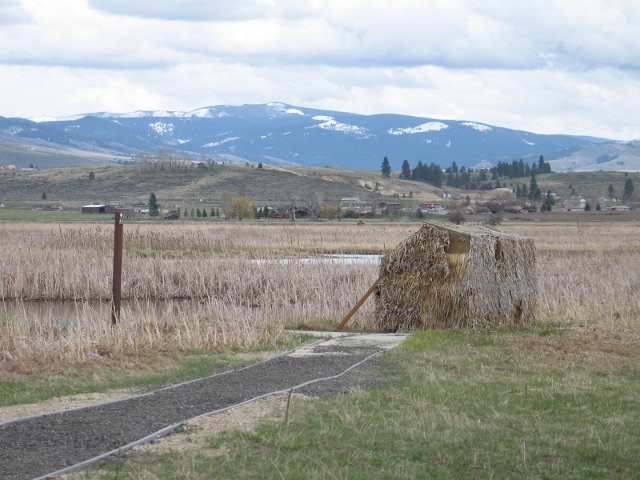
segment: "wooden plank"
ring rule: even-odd
[[[357,303],[336,328],[336,330],[341,330],[346,324],[350,319],[357,311],[364,302],[374,291],[378,285],[379,279],[377,279],[371,287]]]

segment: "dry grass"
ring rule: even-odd
[[[537,281],[535,274],[535,248],[531,240],[517,235],[501,233],[485,227],[459,227],[451,224],[439,225],[426,223],[420,230],[382,258],[376,312],[376,324],[382,328],[405,331],[420,329],[464,328],[483,328],[489,326],[508,326],[529,324],[534,320],[536,311]]]
[[[125,225],[123,287],[123,298],[137,299],[199,298],[199,308],[161,324],[134,306],[123,311],[121,326],[114,331],[88,306],[80,324],[0,313],[0,360],[48,359],[81,362],[96,355],[130,355],[145,349],[202,349],[243,348],[280,340],[285,326],[307,325],[326,328],[335,326],[376,279],[379,269],[374,265],[310,264],[278,261],[284,257],[322,253],[384,253],[415,232],[415,225],[370,222],[360,227],[350,223],[312,224],[266,224],[229,222],[206,225]],[[506,224],[503,229],[535,239],[538,262],[538,320],[566,326],[594,325],[612,332],[634,331],[640,321],[640,300],[637,293],[640,282],[640,226],[633,222],[606,224]],[[3,224],[3,241],[0,247],[0,297],[4,300],[106,300],[110,299],[113,233],[112,226],[17,224]],[[372,327],[374,303],[369,299],[350,323],[351,327]]]
[[[152,226],[125,228],[122,295],[124,299],[144,300],[184,298],[198,299],[201,303],[187,313],[160,324],[139,305],[123,310],[120,326],[114,330],[88,305],[80,303],[82,322],[74,323],[55,318],[37,319],[21,313],[0,313],[0,353],[6,360],[47,359],[81,362],[93,356],[132,354],[147,349],[238,349],[279,342],[286,326],[306,325],[318,328],[330,328],[337,323],[375,279],[376,267],[372,265],[311,264],[283,259],[285,255],[294,256],[321,251],[368,251],[384,249],[384,236],[382,245],[367,242],[368,238],[382,238],[374,235],[362,235],[363,229],[352,224],[325,229],[312,226],[267,226],[236,224],[215,226]],[[28,301],[53,300],[110,300],[113,228],[93,226],[7,225],[4,244],[0,247],[1,264],[0,291],[1,298]],[[372,304],[355,319],[355,326],[368,327]]]

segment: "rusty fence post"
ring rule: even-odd
[[[122,262],[123,240],[123,224],[122,219],[123,215],[120,211],[115,213],[114,232],[114,249],[113,272],[113,300],[111,316],[111,323],[112,327],[116,325],[120,315],[121,297]]]

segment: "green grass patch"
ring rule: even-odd
[[[13,374],[0,378],[0,407],[40,402],[53,398],[85,393],[103,392],[108,390],[134,387],[141,392],[149,391],[167,385],[204,377],[257,362],[264,358],[266,353],[286,351],[302,344],[316,341],[317,337],[293,334],[288,336],[286,340],[275,347],[271,345],[262,345],[240,355],[232,352],[222,354],[202,351],[172,352],[162,353],[119,361],[113,361],[104,364],[98,361],[76,366],[62,365],[58,368],[54,366],[43,371],[19,375]]]
[[[640,372],[638,356],[609,353],[585,333],[561,335],[550,327],[539,332],[538,328],[476,332],[420,332],[385,357],[386,372],[394,378],[388,385],[312,402],[293,401],[289,423],[264,423],[252,431],[230,431],[209,440],[200,451],[187,453],[134,455],[120,469],[120,478],[306,478],[315,479],[462,478],[640,478],[639,403]],[[576,354],[562,353],[558,348],[574,343]],[[105,478],[112,478],[115,467],[109,466]]]

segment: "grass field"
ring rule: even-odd
[[[537,322],[528,328],[463,332],[422,332],[385,358],[387,385],[319,401],[294,401],[289,427],[269,421],[248,431],[232,431],[210,438],[206,446],[189,453],[135,456],[118,471],[119,478],[499,478],[636,478],[640,473],[637,408],[640,374],[640,302],[637,293],[640,282],[640,225],[637,221],[557,222],[505,222],[502,229],[532,237],[537,247],[539,293]],[[290,341],[283,328],[302,324],[324,328],[334,326],[376,278],[376,266],[311,264],[279,260],[328,253],[383,253],[418,229],[418,224],[369,222],[364,227],[349,223],[297,224],[222,223],[178,224],[169,229],[159,224],[125,225],[124,295],[130,298],[201,298],[201,309],[162,327],[131,312],[114,334],[105,324],[105,319],[88,317],[83,325],[73,326],[16,317],[0,316],[0,352],[9,352],[13,360],[0,361],[0,384],[13,394],[3,401],[8,404],[46,398],[63,390],[46,387],[51,378],[71,378],[74,391],[105,389],[113,385],[132,385],[131,372],[168,368],[181,373],[189,361],[215,365],[215,353],[277,346]],[[3,223],[0,288],[3,298],[20,298],[24,300],[109,298],[112,227],[94,224]],[[354,326],[369,327],[374,305],[368,301],[354,319]],[[107,469],[104,478],[113,478],[115,471]],[[100,474],[94,470],[86,474],[90,479]]]
[[[639,426],[637,389],[640,385],[636,342],[597,335],[598,328],[566,328],[549,324],[526,329],[476,332],[443,331],[420,332],[386,357],[384,370],[391,383],[371,389],[353,391],[346,395],[315,401],[294,399],[286,426],[282,408],[271,413],[272,420],[249,429],[231,430],[208,438],[196,448],[188,448],[192,433],[187,430],[177,434],[183,437],[184,449],[134,454],[121,466],[111,465],[79,474],[75,478],[113,478],[117,467],[119,478],[235,478],[384,479],[443,478],[637,478],[640,473],[638,432]]]

